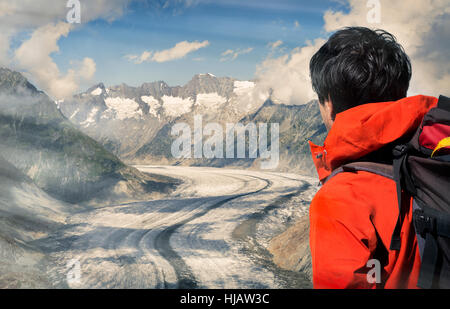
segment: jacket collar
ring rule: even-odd
[[[332,171],[344,164],[354,161],[367,155],[397,140],[403,136],[417,129],[428,110],[437,105],[438,98],[425,96],[418,96],[410,97],[397,101],[378,103],[371,103],[355,107],[338,114],[332,127],[322,147],[309,142],[313,161],[316,167],[319,177],[321,181],[330,175]]]

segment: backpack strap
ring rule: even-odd
[[[391,240],[390,250],[400,251],[401,241],[400,235],[401,233],[402,223],[403,187],[408,192],[415,193],[415,187],[411,179],[407,166],[408,153],[410,150],[410,146],[407,144],[403,145],[398,145],[394,148],[393,153],[394,157],[393,164],[393,174],[396,185],[397,196],[399,211],[399,215],[394,230]]]
[[[402,171],[404,170],[407,158],[408,147],[404,145],[400,145],[395,148],[394,155],[394,163],[393,165],[371,162],[356,162],[344,165],[334,170],[322,183],[323,185],[335,176],[344,172],[351,172],[364,171],[379,175],[395,181],[396,183],[398,203],[399,210],[399,214],[391,240],[390,250],[400,250],[401,241],[400,236],[402,224],[402,217],[401,213],[402,209],[402,188],[401,183],[410,180],[402,178]]]
[[[438,269],[439,244],[437,238],[438,236],[450,238],[450,216],[444,213],[438,212],[424,205],[418,200],[414,200],[414,203],[421,204],[420,207],[415,207],[413,219],[418,241],[421,258],[421,267],[419,276],[417,286],[421,288],[428,289],[432,288],[435,283],[436,270]],[[447,275],[441,273],[440,275],[441,279]]]
[[[438,108],[445,110],[449,112],[450,112],[450,98],[449,98],[445,96],[441,95],[439,98],[438,104]]]
[[[369,172],[375,174],[394,180],[393,166],[391,165],[379,163],[369,162],[355,162],[348,164],[344,165],[334,170],[327,178],[322,181],[322,184],[324,184],[332,178],[338,174],[345,172],[352,172],[354,173],[358,171],[362,171]]]

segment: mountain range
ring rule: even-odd
[[[137,170],[124,164],[119,158],[109,152],[99,143],[92,138],[83,133],[62,114],[55,103],[43,92],[38,90],[20,73],[1,68],[0,75],[0,156],[30,178],[40,188],[52,196],[60,200],[71,203],[93,203],[97,200],[102,202],[109,201],[116,202],[122,199],[128,199],[132,196],[136,198],[169,190],[174,184],[168,179],[141,173]]]
[[[171,134],[172,127],[179,122],[194,127],[194,116],[201,115],[204,123],[216,123],[225,127],[226,123],[241,123],[245,125],[252,123],[280,123],[280,160],[276,171],[294,171],[307,175],[314,175],[315,171],[309,153],[308,140],[318,143],[323,142],[327,131],[322,123],[316,100],[303,105],[286,105],[272,97],[268,92],[259,89],[257,81],[241,81],[228,77],[217,77],[208,73],[195,75],[186,85],[172,87],[161,81],[146,83],[134,88],[125,84],[108,87],[101,83],[68,99],[57,101],[57,106],[63,114],[83,132],[99,142],[107,149],[126,162],[136,164],[160,164],[225,167],[258,168],[261,159],[246,158],[242,159],[218,158],[210,159],[188,158],[176,159],[171,152],[171,146],[176,137]]]

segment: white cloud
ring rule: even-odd
[[[64,96],[69,95],[71,91],[76,91],[79,87],[79,83],[84,80],[92,78],[95,72],[95,63],[92,59],[87,57],[82,60],[72,61],[76,64],[63,75],[57,65],[52,61],[51,54],[59,50],[57,42],[62,37],[66,37],[75,26],[65,23],[68,10],[66,6],[67,1],[41,0],[0,0],[0,26],[2,30],[0,34],[0,65],[22,70],[37,86],[53,96]],[[95,19],[102,19],[111,21],[123,14],[125,8],[131,0],[92,0],[82,1],[81,10],[81,25]],[[30,38],[22,42],[17,50],[12,50],[10,44],[11,39],[24,32],[31,32]]]
[[[324,29],[329,33],[347,26],[363,26],[384,29],[395,35],[411,59],[413,68],[413,75],[409,95],[420,94],[434,95],[445,94],[450,83],[450,64],[449,60],[450,40],[450,7],[447,0],[381,0],[381,24],[369,24],[367,20],[368,8],[365,1],[355,0],[346,0],[350,7],[349,12],[337,11],[327,11],[324,15]],[[256,76],[258,82],[255,91],[271,90],[274,98],[285,104],[304,104],[311,100],[316,98],[316,94],[312,91],[309,73],[309,63],[310,59],[326,40],[318,37],[312,44],[311,42],[305,47],[295,49],[281,57],[275,58],[271,55],[257,67]]]
[[[25,70],[25,74],[34,82],[44,89],[52,96],[59,99],[66,97],[74,93],[78,88],[79,82],[83,80],[90,80],[93,76],[96,70],[94,61],[89,58],[85,58],[81,63],[77,63],[74,68],[69,69],[66,74],[62,74],[50,55],[55,52],[60,51],[57,42],[63,36],[67,36],[71,28],[71,24],[60,22],[57,24],[50,24],[40,27],[34,31],[29,39],[23,42],[19,48],[15,51],[14,59],[21,70]]]
[[[96,64],[94,60],[90,58],[87,57],[83,59],[81,66],[78,72],[78,75],[82,78],[86,80],[88,80],[92,79],[96,71]]]
[[[220,60],[221,62],[228,61],[234,61],[238,57],[241,55],[247,54],[253,51],[254,48],[250,47],[246,49],[230,50],[232,49],[227,50],[221,54],[222,58]]]
[[[132,62],[137,63],[135,64],[140,64],[144,62],[149,60],[152,54],[152,52],[145,51],[140,55],[126,55],[125,58]]]
[[[381,24],[372,25],[367,22],[368,9],[365,1],[348,0],[351,10],[347,13],[340,11],[327,11],[324,17],[326,31],[334,31],[344,26],[363,26],[381,28],[393,34],[403,46],[406,52],[411,58],[413,70],[413,77],[410,89],[410,95],[419,93],[437,96],[441,93],[446,92],[450,81],[450,64],[449,60],[450,40],[450,8],[448,0],[421,0],[395,1],[381,0]]]
[[[155,52],[151,51],[145,51],[140,55],[126,55],[125,58],[137,64],[140,64],[144,62],[157,62],[159,63],[171,61],[183,58],[188,54],[192,52],[196,51],[202,48],[209,46],[210,42],[206,40],[202,42],[195,41],[193,42],[183,41],[178,43],[172,48],[165,50]]]
[[[69,8],[66,7],[67,1],[63,0],[58,1],[52,0],[13,0],[0,0],[0,17],[2,17],[2,26],[18,29],[31,28],[39,27],[49,23],[65,20]],[[83,23],[100,18],[111,21],[122,15],[125,9],[132,0],[93,0],[85,1],[81,0],[81,22]]]
[[[14,4],[10,2],[5,1],[1,1],[0,4],[0,17],[2,17],[10,15],[14,12]]]
[[[307,46],[295,49],[290,53],[277,58],[268,58],[257,67],[256,74],[257,82],[253,92],[257,93],[272,92],[272,96],[276,102],[280,102],[291,105],[304,104],[315,98],[315,94],[311,85],[309,73],[309,62],[314,53],[324,44],[325,39],[318,39],[313,42],[308,42]]]
[[[279,40],[278,41],[272,42],[271,41],[268,45],[271,49],[275,49],[279,47],[283,44],[283,41]]]
[[[197,42],[199,41],[192,42],[184,41],[176,44],[173,48],[166,50],[155,52],[152,57],[152,60],[156,62],[164,62],[182,58],[188,54],[202,48],[206,47],[210,44],[209,41]]]
[[[10,60],[9,56],[10,44],[10,39],[12,35],[12,33],[6,29],[2,29],[2,33],[0,33],[0,66],[6,66],[9,64]]]
[[[230,49],[227,50],[220,55],[225,56],[235,53],[234,52],[234,51]]]

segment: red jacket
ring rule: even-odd
[[[310,242],[313,271],[313,283],[315,288],[416,288],[420,265],[420,257],[412,221],[411,205],[404,218],[401,233],[401,251],[389,251],[391,238],[398,216],[398,208],[395,181],[368,172],[340,173],[324,184],[312,201],[310,209]],[[338,114],[322,148],[310,142],[312,155],[321,181],[335,169],[342,165],[363,157],[395,141],[406,134],[416,130],[428,110],[437,105],[438,98],[423,96],[415,96],[392,102],[365,104]],[[380,260],[382,283],[378,285],[369,283],[366,276],[373,266],[367,268],[367,262],[372,259]]]

